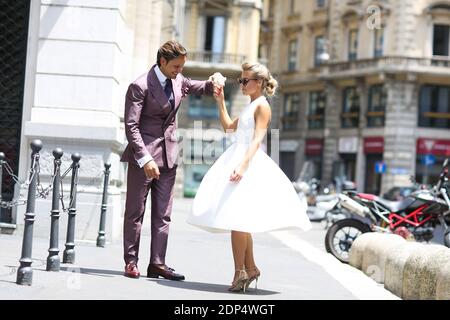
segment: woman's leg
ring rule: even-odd
[[[253,247],[253,243],[252,236],[249,232],[247,235],[247,246],[245,254],[245,266],[247,274],[250,279],[254,279],[255,277],[259,277],[260,273],[260,272],[256,266],[256,264],[254,260]]]
[[[243,232],[236,231],[232,231],[231,234],[232,249],[233,255],[234,260],[235,270],[241,270],[245,269],[245,259],[246,255],[247,243],[248,238],[247,233]],[[233,283],[238,276],[239,276],[239,272],[235,272]]]
[[[245,252],[245,266],[247,270],[252,269],[254,269],[256,265],[255,264],[253,252],[253,244],[252,235],[249,233],[247,233],[247,246]]]

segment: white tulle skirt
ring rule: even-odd
[[[228,148],[217,160],[204,177],[195,196],[192,209],[186,222],[211,232],[226,232],[232,230],[252,233],[299,228],[306,231],[312,227],[306,213],[307,207],[306,202],[301,201],[293,187],[291,182],[278,166],[269,156],[260,149],[256,152],[242,178],[238,184],[229,181],[230,175],[242,160],[248,148],[248,144],[239,144],[235,143]]]

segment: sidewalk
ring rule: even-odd
[[[262,274],[256,291],[252,288],[245,295],[226,292],[233,275],[233,263],[230,244],[229,234],[211,234],[184,223],[191,204],[190,199],[175,199],[166,263],[186,276],[186,281],[177,282],[160,279],[131,279],[123,276],[122,243],[108,243],[105,248],[97,248],[94,243],[76,242],[76,265],[61,264],[61,272],[49,272],[45,271],[49,243],[47,238],[34,238],[33,249],[33,286],[23,286],[15,284],[21,249],[22,234],[8,235],[0,235],[0,299],[141,299],[184,300],[275,299],[359,299],[366,296],[358,296],[346,287],[346,278],[334,279],[332,268],[341,268],[337,261],[327,265],[320,265],[324,259],[331,259],[329,255],[314,247],[314,242],[318,242],[318,228],[300,236],[296,233],[256,234],[254,238],[254,249],[257,262]],[[348,282],[361,282],[368,281],[374,284],[364,285],[373,295],[366,295],[371,299],[396,299],[393,295],[381,288],[359,271],[348,266],[341,266],[352,274],[352,279],[348,278]],[[145,274],[149,256],[150,239],[148,235],[149,231],[148,217],[144,222],[141,244],[139,266],[141,273]],[[60,258],[64,249],[64,240],[60,237]],[[300,249],[296,249],[295,244],[289,247],[294,240],[302,244]],[[60,230],[60,235],[66,234],[63,226]],[[304,254],[298,250],[308,249]]]

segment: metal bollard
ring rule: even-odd
[[[102,200],[101,210],[100,223],[98,235],[97,240],[97,247],[105,247],[105,224],[106,216],[107,202],[107,198],[109,179],[110,170],[111,164],[105,163],[104,165],[105,169],[104,174],[104,182]]]
[[[32,248],[33,228],[35,213],[36,185],[39,167],[39,152],[42,148],[42,142],[39,140],[33,140],[30,145],[32,150],[31,158],[32,160],[30,176],[31,180],[29,186],[27,200],[27,204],[25,216],[24,232],[23,237],[21,258],[19,261],[20,265],[17,271],[17,278],[16,283],[22,285],[32,285],[32,276],[33,272],[31,267],[32,261]]]
[[[60,170],[61,162],[61,158],[63,155],[63,151],[61,148],[57,148],[53,151],[54,161],[54,174],[53,187],[52,200],[51,221],[50,244],[49,251],[48,249],[49,254],[47,258],[47,262],[46,271],[60,271],[60,263],[58,243],[59,235],[59,222],[60,212],[59,208],[60,196],[60,191],[61,175]]]
[[[77,153],[72,154],[71,158],[73,162],[70,196],[70,202],[69,207],[68,218],[67,235],[65,247],[66,247],[63,254],[63,263],[69,263],[73,264],[75,261],[75,251],[74,249],[75,245],[74,241],[75,233],[75,227],[76,205],[77,186],[78,180],[78,175],[79,163],[81,156]]]

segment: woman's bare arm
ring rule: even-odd
[[[221,88],[216,88],[215,91],[214,96],[216,100],[219,111],[220,119],[221,124],[225,132],[231,131],[234,132],[237,128],[238,121],[239,119],[237,118],[233,120],[232,120],[227,111],[224,98],[223,87]]]
[[[269,104],[261,104],[257,106],[255,113],[255,129],[253,138],[251,143],[241,163],[238,168],[236,168],[230,178],[230,181],[238,182],[242,177],[250,162],[250,161],[256,153],[260,147],[263,140],[267,132],[267,130],[271,117],[271,110]]]

